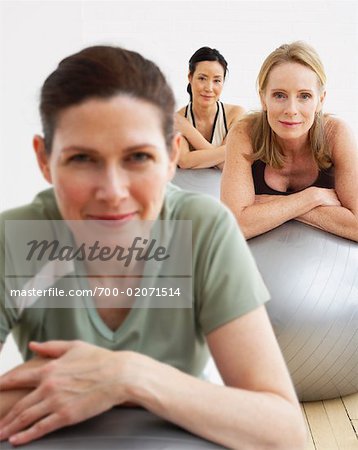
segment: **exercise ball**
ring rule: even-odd
[[[177,169],[175,176],[172,182],[176,185],[185,190],[193,192],[202,193],[208,194],[220,200],[220,184],[221,176],[222,172],[218,169]]]
[[[271,295],[271,299],[266,306],[278,341],[287,364],[300,400],[306,401],[327,399],[358,392],[358,244],[296,221],[290,221],[275,229],[247,241]]]
[[[292,220],[264,234],[248,240],[248,244],[271,295],[271,299],[267,304],[267,310],[280,346],[292,377],[299,399],[303,401],[313,401],[338,397],[358,392],[358,244],[296,221]],[[184,189],[210,194],[219,199],[220,185],[220,172],[210,169],[179,171],[174,182]]]

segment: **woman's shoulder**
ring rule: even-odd
[[[226,113],[229,114],[239,114],[237,113],[243,114],[245,113],[245,109],[244,107],[240,105],[234,104],[223,103],[225,110]]]
[[[185,113],[187,108],[187,105],[183,107],[176,111],[176,113],[180,115],[185,117]]]
[[[245,108],[239,105],[236,105],[224,103],[223,105],[227,119],[228,124],[233,123],[239,120],[244,116],[245,112]]]
[[[342,149],[354,146],[356,141],[353,130],[346,121],[338,117],[330,115],[325,115],[324,130],[325,138],[329,145],[333,154],[333,156],[337,155],[336,150],[339,150],[338,154],[343,154]]]
[[[336,116],[334,116],[330,114],[326,114],[325,116],[324,114],[324,126],[325,134],[329,136],[330,137],[334,138],[334,136],[340,133],[344,133],[351,129],[347,122],[344,120]]]
[[[235,136],[238,138],[240,137],[244,139],[250,139],[255,121],[255,117],[251,114],[247,113],[244,113],[239,120],[234,123],[230,129],[230,135]]]
[[[53,189],[51,188],[37,194],[33,201],[31,203],[14,208],[4,211],[0,215],[1,221],[8,220],[58,220],[62,219],[58,210],[56,201]]]
[[[190,223],[192,242],[196,249],[200,249],[203,245],[207,246],[214,242],[219,242],[230,234],[240,234],[236,221],[231,211],[217,199],[210,195],[187,191],[180,188],[172,184],[168,184],[164,206],[161,218],[167,220],[174,221],[179,224]]]
[[[166,211],[166,219],[175,220],[190,220],[204,222],[211,218],[214,218],[218,216],[227,215],[227,209],[219,200],[208,194],[193,192],[182,189],[172,183],[168,183],[166,193],[165,207]]]

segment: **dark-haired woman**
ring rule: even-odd
[[[50,235],[60,225],[68,226],[79,249],[82,238],[86,249],[92,238],[92,250],[101,245],[102,259],[83,255],[79,262],[58,258],[21,260],[21,242],[30,242],[29,227],[22,233],[2,234],[1,248],[20,250],[9,257],[9,267],[34,276],[1,278],[0,342],[4,342],[11,329],[27,363],[0,378],[1,403],[11,409],[0,421],[0,437],[16,445],[27,443],[61,427],[80,422],[115,406],[129,403],[138,405],[188,430],[225,447],[303,449],[305,434],[300,409],[286,368],[263,305],[269,296],[232,214],[213,199],[179,190],[167,182],[174,176],[180,137],[173,132],[174,97],[162,74],[156,66],[136,53],[113,47],[90,47],[63,60],[43,85],[40,106],[44,136],[35,136],[34,147],[42,174],[54,187],[39,194],[32,204],[3,213],[1,220],[29,221],[41,231],[40,238],[45,239],[42,227],[46,219],[50,225]],[[164,263],[132,259],[131,273],[123,272],[120,261],[107,259],[112,245],[126,247],[139,230],[147,231],[148,226],[154,228],[171,249]],[[208,357],[212,353],[226,386],[216,386],[200,378]],[[175,260],[168,266],[176,238],[180,249],[190,243],[189,262]],[[183,274],[187,283],[177,298],[170,295],[180,280],[167,277]],[[177,233],[180,222],[191,223],[191,232],[180,237]],[[66,296],[55,298],[49,294],[61,290],[66,294],[76,293],[76,297]],[[146,282],[153,285],[154,292],[140,287]],[[131,296],[138,288],[141,298]],[[22,296],[33,289],[36,295]],[[174,224],[176,232],[171,234],[170,224]],[[35,353],[40,359],[30,359]]]
[[[216,167],[222,169],[225,158],[225,142],[228,131],[240,118],[245,110],[240,106],[221,103],[220,98],[227,72],[227,62],[218,50],[207,47],[202,47],[193,54],[189,61],[189,72],[188,76],[189,82],[187,90],[190,96],[190,103],[178,111],[176,115],[176,128],[181,133],[180,154],[178,163],[180,168],[193,169]]]

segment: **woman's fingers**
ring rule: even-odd
[[[50,407],[47,401],[42,399],[42,395],[36,389],[18,402],[15,405],[11,410],[0,422],[0,440],[4,440],[7,439],[14,434],[25,429],[35,422],[41,419],[49,413]]]
[[[103,399],[98,393],[89,392],[86,394],[82,394],[77,398],[70,396],[57,402],[52,395],[44,400],[39,400],[44,394],[29,395],[30,399],[18,406],[15,411],[8,415],[4,426],[0,425],[1,429],[0,440],[8,439],[12,445],[21,445],[39,438],[53,431],[63,427],[77,423],[99,414],[111,408],[111,404]]]
[[[57,414],[52,414],[45,417],[41,420],[35,423],[34,425],[27,429],[19,432],[13,435],[9,438],[9,442],[13,445],[22,445],[32,441],[40,438],[53,431],[54,431],[62,426],[60,422],[59,418]]]
[[[36,439],[56,429],[85,420],[111,408],[113,405],[127,400],[124,389],[118,375],[122,374],[124,380],[130,379],[124,370],[129,364],[118,364],[119,359],[117,353],[102,349],[86,343],[53,341],[43,345],[31,344],[34,351],[44,347],[48,356],[65,351],[62,355],[49,361],[41,367],[35,369],[27,368],[23,372],[15,373],[13,378],[6,377],[2,380],[3,386],[20,386],[34,384],[36,389],[17,402],[8,413],[0,422],[1,439],[9,439],[12,444],[19,445]],[[121,356],[125,361],[129,356],[124,352]]]
[[[29,368],[26,370],[15,370],[7,373],[0,377],[0,391],[5,390],[15,389],[28,388],[37,386],[41,379],[41,373],[39,368]]]
[[[40,356],[37,356],[32,359],[12,369],[8,372],[0,377],[0,391],[29,388],[36,387],[42,378],[43,373],[40,369],[49,363],[53,362],[53,358],[44,358]]]
[[[318,193],[320,201],[320,206],[341,206],[341,204],[340,200],[339,200],[336,192],[335,189],[322,188],[316,187],[312,187],[307,189],[313,189]]]
[[[33,425],[26,429],[22,426],[13,428],[8,436],[10,443],[14,445],[21,445],[42,437],[58,429],[80,422],[97,415],[109,409],[111,405],[105,402],[99,397],[94,394],[90,394],[78,399],[75,403],[69,403],[66,405],[57,406],[52,404],[48,399],[38,410],[35,406],[28,411],[29,417],[29,423]],[[47,411],[45,416],[43,412]]]
[[[55,358],[59,358],[70,349],[78,345],[80,345],[80,341],[68,341],[52,340],[54,341],[49,341],[41,343],[33,341],[29,343],[29,348],[34,352],[44,357]]]

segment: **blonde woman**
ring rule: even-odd
[[[326,77],[321,60],[313,48],[303,42],[281,45],[267,57],[262,66],[258,78],[258,88],[263,111],[251,114],[233,128],[227,143],[227,162],[222,179],[222,199],[234,213],[247,240],[266,232],[292,219],[297,220],[342,237],[358,241],[358,149],[352,132],[342,120],[321,113],[324,101]]]
[[[224,57],[218,50],[207,47],[202,47],[193,54],[189,61],[188,85],[187,90],[190,96],[190,103],[178,111],[176,115],[176,128],[182,135],[180,147],[180,154],[178,163],[180,168],[189,169],[209,168],[215,166],[222,169],[225,158],[225,145],[227,133],[243,114],[244,110],[241,106],[225,104],[220,101],[220,96],[222,92],[227,72],[227,63]]]

